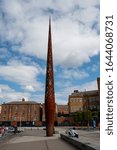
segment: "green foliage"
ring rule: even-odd
[[[84,113],[84,120],[87,121],[91,120],[92,118],[92,114],[90,110],[86,110]]]
[[[98,111],[93,112],[89,110],[87,110],[85,111],[72,113],[70,116],[74,118],[74,121],[77,123],[82,122],[91,121],[93,119],[99,120],[100,114],[100,112]]]

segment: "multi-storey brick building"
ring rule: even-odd
[[[61,126],[65,125],[69,125],[72,124],[73,120],[73,118],[70,118],[69,115],[69,110],[68,105],[57,105],[57,109],[55,110],[57,110],[56,115],[57,116],[56,119],[56,124],[59,125],[63,125]]]
[[[74,90],[74,92],[70,95],[69,96],[68,104],[69,108],[69,113],[72,113],[78,111],[82,111],[83,109],[83,93],[78,91],[79,90]]]
[[[100,110],[100,102],[98,90],[88,91],[82,92],[78,92],[80,91],[76,90],[70,95],[69,96],[69,100],[68,104],[69,108],[69,113],[70,113],[86,110]]]
[[[83,92],[83,110],[100,110],[100,99],[99,95],[98,90],[94,90],[90,91],[87,91]]]
[[[62,115],[68,115],[69,114],[69,110],[68,105],[57,105],[57,114]]]
[[[3,125],[7,125],[24,126],[39,126],[37,125],[41,124],[41,116],[42,116],[41,112],[42,108],[41,109],[41,104],[33,101],[25,101],[25,99],[22,99],[22,101],[15,101],[7,103],[2,104],[2,108],[1,113],[0,121]]]

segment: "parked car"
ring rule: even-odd
[[[24,128],[22,127],[18,127],[17,130],[17,132],[23,132],[24,130]]]
[[[66,129],[65,133],[72,137],[77,137],[78,138],[79,137],[78,133],[75,129],[71,128],[67,130]]]
[[[8,128],[7,132],[10,133],[11,133],[15,132],[15,128],[13,127],[8,127]]]

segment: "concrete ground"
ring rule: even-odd
[[[88,129],[86,127],[84,128],[77,128],[79,129],[76,128],[77,133],[78,131],[79,136],[78,140],[77,137],[75,140],[79,141],[79,142],[90,146],[96,149],[96,150],[100,150],[100,132],[99,128],[95,129],[92,128]],[[65,133],[63,132],[62,132],[63,134]]]
[[[56,134],[52,137],[46,137],[45,130],[41,129],[37,130],[39,129],[32,129],[34,130],[28,129],[21,133],[14,135],[2,143],[0,143],[0,149],[3,150],[17,150],[15,149],[20,150],[76,150],[78,149],[68,143],[64,141],[61,138],[60,140],[60,135],[58,134]]]
[[[20,133],[18,133],[15,135],[13,135],[8,138],[2,142],[0,142],[0,149],[3,150],[25,150],[23,149],[28,150],[79,150],[65,141],[61,139],[60,138],[60,134],[58,133],[65,133],[66,128],[64,128],[58,127],[54,129],[58,132],[57,133],[56,135],[55,133],[53,137],[46,137],[46,133],[44,129],[43,131],[43,128],[31,129],[25,129],[24,132]],[[90,131],[84,130],[78,130],[79,136],[78,140],[83,143],[89,144],[90,145],[94,145],[92,146],[97,148],[95,149],[98,150],[100,149],[100,134],[99,130],[88,130]]]
[[[4,145],[0,146],[0,149],[3,150],[76,150],[78,149],[74,147],[68,143],[67,143],[60,139],[54,139],[52,140],[33,141],[28,142],[14,143],[8,143]]]
[[[78,141],[79,141],[88,145],[92,147],[95,147],[96,149],[97,150],[101,149],[100,148],[100,131],[99,130],[95,130],[87,131],[80,130],[78,131],[79,135]]]

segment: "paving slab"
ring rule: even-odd
[[[65,131],[67,128],[58,127],[54,129],[58,132],[56,133],[61,133],[59,134],[54,134],[54,136],[50,137],[46,137],[46,131],[42,129],[44,128],[39,128],[25,129],[24,132],[15,134],[7,139],[5,142],[1,143],[0,144],[0,150],[25,150],[23,149],[28,150],[74,150],[78,149],[67,142],[63,141],[65,140],[60,139],[60,134],[65,134]],[[100,132],[97,130],[89,130],[91,131],[83,130],[77,130],[79,134],[79,138],[77,140],[82,143],[89,145],[96,148],[96,150],[99,150],[100,148]]]
[[[19,134],[16,134],[11,138],[2,144],[0,144],[0,150],[17,150],[15,149],[20,150],[77,150],[77,148],[64,141],[60,139],[60,135],[58,134],[54,134],[54,136],[50,137],[46,137],[45,130],[42,129],[38,130],[29,130],[29,129]]]
[[[74,145],[78,145],[78,142],[80,146],[81,144],[80,148],[82,146],[86,146],[91,147],[96,150],[100,150],[100,131],[96,130],[87,131],[85,130],[86,131],[82,130],[78,130],[79,138],[74,138],[76,137],[73,138],[68,135],[61,133],[65,136],[63,137],[61,136],[63,139],[69,142]]]

